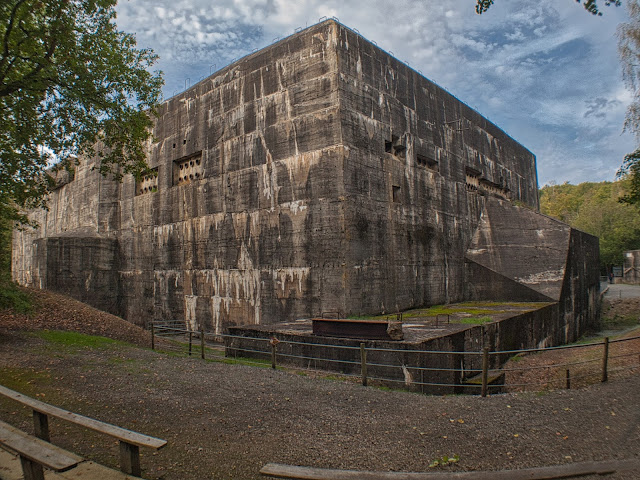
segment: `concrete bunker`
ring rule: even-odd
[[[143,326],[154,320],[179,320],[220,336],[234,327],[267,326],[338,310],[344,317],[402,311],[423,306],[473,300],[552,301],[561,330],[541,329],[536,342],[562,343],[574,340],[597,317],[598,280],[598,240],[538,213],[536,157],[494,124],[414,70],[347,27],[331,19],[308,28],[229,65],[160,105],[147,158],[153,173],[139,181],[127,175],[122,183],[98,175],[96,158],[81,158],[73,174],[51,193],[48,211],[34,211],[31,217],[40,224],[37,230],[14,232],[12,274],[19,283],[68,293]],[[68,273],[65,264],[42,258],[43,244],[49,253],[63,243],[73,258],[90,260],[91,245],[101,245],[101,268],[90,277]]]

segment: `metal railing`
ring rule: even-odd
[[[640,336],[615,339],[606,338],[602,341],[561,346],[512,350],[491,351],[486,347],[479,351],[454,351],[372,347],[363,342],[356,346],[325,343],[314,343],[273,337],[255,337],[225,334],[221,335],[187,328],[182,321],[155,322],[151,325],[152,348],[164,351],[199,356],[204,359],[232,361],[270,367],[287,366],[299,369],[321,370],[339,374],[347,378],[358,378],[365,387],[371,382],[383,384],[396,384],[404,388],[444,393],[452,390],[456,393],[479,393],[484,397],[493,389],[520,389],[532,387],[544,387],[571,388],[571,382],[596,378],[603,382],[607,381],[610,375],[620,371],[640,368],[640,342],[631,345],[633,351],[617,353],[611,350],[616,346],[639,340]],[[517,359],[523,355],[589,348],[594,352],[591,358],[517,367]],[[518,374],[541,370],[561,372],[562,376],[534,381],[518,382]]]

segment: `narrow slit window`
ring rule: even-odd
[[[400,186],[394,185],[392,187],[392,199],[394,203],[400,203],[400,195],[401,191]]]

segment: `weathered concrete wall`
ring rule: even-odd
[[[572,228],[567,259],[567,263],[560,300],[560,310],[564,320],[563,325],[564,342],[572,342],[578,340],[589,327],[595,327],[599,322],[599,297],[600,285],[599,262],[599,238]]]
[[[497,199],[491,199],[486,205],[472,243],[466,253],[466,298],[472,300],[523,301],[549,301],[558,302],[558,314],[554,317],[554,321],[535,331],[536,335],[544,345],[556,345],[577,340],[590,327],[598,323],[599,268],[599,243],[596,237],[574,229],[557,220]]]
[[[127,176],[121,184],[102,178],[93,168],[96,159],[82,159],[73,179],[52,193],[49,211],[33,213],[40,226],[36,232],[17,232],[14,239],[14,276],[21,284],[42,286],[36,258],[39,239],[54,237],[98,237],[117,241],[117,254],[113,264],[119,284],[119,314],[141,325],[152,319],[184,319],[187,324],[220,334],[230,325],[271,323],[336,311],[343,315],[399,310],[421,305],[457,301],[465,298],[465,255],[489,198],[516,200],[536,210],[538,206],[535,156],[491,123],[428,80],[340,24],[328,20],[244,58],[161,105],[147,156],[154,173],[139,181]],[[60,290],[69,285],[48,271],[46,285]]]
[[[12,273],[14,280],[21,284],[43,288],[56,289],[55,272],[48,276],[44,269],[43,259],[48,254],[38,251],[38,245],[46,250],[47,244],[38,240],[49,238],[62,238],[57,242],[69,251],[69,259],[82,258],[85,245],[81,239],[87,239],[89,245],[102,239],[118,240],[118,207],[121,184],[98,175],[92,168],[94,163],[85,161],[75,166],[73,179],[66,178],[49,197],[47,210],[38,210],[31,213],[30,217],[40,225],[37,229],[15,230],[13,236],[12,261]],[[118,268],[116,261],[110,268],[117,274]],[[84,267],[90,271],[92,266],[88,264]],[[76,237],[81,241],[75,242],[71,239]],[[72,252],[75,247],[80,248],[76,253]]]
[[[535,156],[474,111],[427,79],[345,27],[340,27],[338,51],[341,118],[344,143],[347,147],[344,165],[345,194],[347,198],[345,222],[349,241],[345,273],[348,303],[344,310],[348,314],[396,311],[423,305],[454,302],[464,299],[464,253],[469,244],[487,195],[501,195],[536,208],[538,204]],[[468,186],[469,176],[476,180],[477,186]]]
[[[571,226],[523,207],[517,207],[508,202],[492,198],[486,204],[472,242],[465,254],[470,269],[468,271],[467,298],[505,300],[519,294],[518,301],[560,301],[563,283],[565,277],[570,246]],[[492,272],[502,277],[506,286],[511,285],[515,290],[505,288],[493,278],[490,282],[485,276],[485,271]],[[526,298],[524,292],[518,293],[523,287],[531,291]]]
[[[119,256],[117,240],[95,237],[74,237],[53,237],[41,238],[34,241],[34,280],[40,287],[68,295],[104,311],[118,315],[121,311],[121,296],[118,270]]]

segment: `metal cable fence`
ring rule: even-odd
[[[369,346],[364,342],[353,345],[354,340],[336,338],[334,344],[320,338],[317,343],[275,337],[270,334],[263,336],[221,335],[189,329],[183,321],[152,323],[152,348],[165,352],[196,356],[211,360],[275,368],[279,366],[335,373],[348,378],[358,378],[365,386],[371,383],[386,385],[427,393],[479,393],[484,396],[488,393],[535,388],[565,388],[595,381],[607,381],[608,377],[623,371],[633,372],[640,368],[640,336],[561,346],[513,350],[491,351],[487,348],[477,351],[454,351],[417,349],[409,345],[405,348],[384,348],[377,346]],[[567,358],[540,363],[530,362],[523,366],[516,365],[523,355],[534,357],[539,353],[571,351],[586,348],[586,353],[577,359]]]

